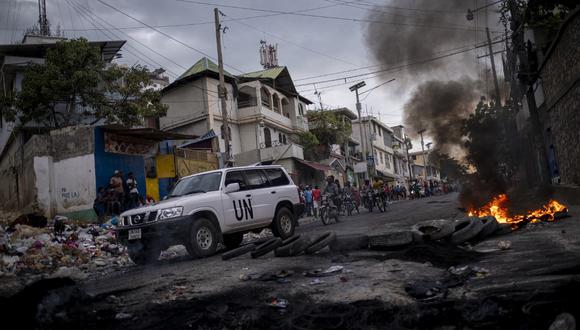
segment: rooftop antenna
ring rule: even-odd
[[[266,40],[260,40],[260,63],[264,69],[269,69],[278,66],[277,49],[277,44],[275,45],[268,44]]]

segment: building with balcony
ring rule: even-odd
[[[298,171],[294,159],[303,159],[302,147],[294,143],[297,139],[297,134],[308,130],[308,124],[305,116],[306,106],[312,102],[298,94],[287,67],[275,67],[267,69],[235,76],[225,70],[225,83],[227,91],[227,107],[230,144],[233,164],[238,165],[247,165],[257,163],[275,163],[283,165],[294,177]],[[220,137],[216,152],[224,152],[226,147],[223,137],[223,121],[220,100],[218,96],[219,70],[215,63],[205,57],[200,60],[162,91],[162,102],[169,107],[167,115],[159,120],[160,129],[177,133],[201,136],[212,129]]]
[[[440,170],[439,165],[432,160],[430,156],[430,150],[426,150],[425,152],[421,151],[413,152],[409,153],[412,164],[413,177],[420,181],[428,180],[426,181],[441,181]]]
[[[353,128],[352,132],[353,136],[356,140],[361,141],[361,151],[366,151],[366,157],[369,162],[369,168],[370,176],[377,176],[388,182],[395,182],[397,178],[395,174],[395,165],[393,145],[394,140],[393,135],[393,130],[388,126],[375,117],[371,116],[367,116],[353,122]],[[361,124],[363,137],[360,136],[361,130]]]

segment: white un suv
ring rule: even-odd
[[[128,247],[129,256],[135,263],[144,264],[158,259],[161,251],[172,245],[184,244],[191,256],[198,257],[210,256],[216,252],[217,244],[222,243],[228,248],[235,248],[242,242],[243,234],[249,231],[258,231],[264,228],[271,228],[274,235],[283,238],[288,238],[294,234],[298,216],[303,212],[304,206],[300,201],[298,189],[282,166],[251,166],[216,170],[185,177],[179,180],[170,194],[163,200],[152,205],[130,210],[121,214],[117,232],[119,240]]]

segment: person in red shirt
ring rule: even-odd
[[[314,217],[317,217],[317,211],[320,204],[321,190],[320,192],[319,186],[315,186],[315,187],[312,191],[313,203],[314,213]]]

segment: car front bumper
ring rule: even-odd
[[[169,244],[183,241],[187,237],[192,220],[192,216],[182,216],[171,219],[159,220],[152,223],[147,223],[139,225],[118,227],[116,231],[118,240],[123,244],[127,244],[128,242],[139,241],[139,239],[129,241],[128,237],[129,235],[129,230],[137,229],[141,230],[141,240],[158,240],[163,241]]]

